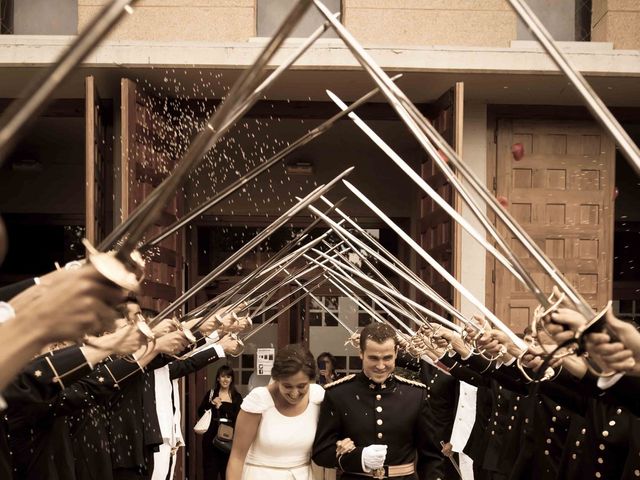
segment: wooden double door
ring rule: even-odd
[[[120,155],[112,165],[106,152],[106,146],[112,142],[107,139],[107,125],[112,120],[105,117],[96,85],[93,77],[86,77],[85,113],[86,135],[86,200],[85,219],[88,239],[96,245],[105,237],[106,227],[114,220],[107,217],[113,212],[108,206],[115,202],[116,219],[113,223],[118,224],[129,216],[137,207],[172,171],[177,158],[171,148],[175,133],[173,126],[168,124],[166,117],[156,105],[162,104],[142,92],[131,80],[121,79],[120,131],[116,133],[120,138]],[[154,311],[160,311],[181,294],[183,285],[183,233],[178,231],[145,253],[146,271],[141,294],[139,298],[142,307]],[[165,207],[160,217],[147,233],[148,240],[178,219],[183,209],[183,195],[175,195]]]
[[[589,303],[598,310],[610,299],[612,288],[615,169],[615,145],[594,122],[575,121],[504,119],[498,122],[496,134],[496,165],[493,182],[496,195],[505,199],[510,213]],[[490,259],[489,266],[495,269],[492,276],[495,313],[515,330],[520,331],[526,326],[537,303],[532,296],[505,268]],[[553,283],[516,239],[501,225],[499,229],[538,284],[546,293],[551,291]],[[522,159],[511,151],[520,149],[524,151]]]

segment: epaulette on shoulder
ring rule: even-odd
[[[420,382],[408,379],[398,375],[395,375],[395,378],[399,381],[403,383],[426,389],[426,385]]]
[[[324,386],[325,390],[330,388],[340,384],[345,383],[353,379],[357,375],[353,374],[349,374],[333,382],[329,383],[325,385]]]

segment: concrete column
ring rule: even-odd
[[[637,0],[593,0],[592,7],[592,19],[591,23],[592,41],[601,42],[612,42],[615,49],[640,49],[640,2]]]
[[[486,183],[487,151],[487,108],[485,103],[466,102],[464,108],[464,123],[463,160],[474,172],[482,182]],[[477,298],[483,303],[485,298],[486,251],[479,243],[462,229],[461,234],[461,282]],[[463,203],[462,214],[478,231],[483,232],[483,228],[469,208]],[[461,301],[461,311],[464,315],[469,316],[478,311],[462,296]],[[479,201],[478,196],[472,195],[482,207],[484,202]]]

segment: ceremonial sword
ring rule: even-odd
[[[304,199],[293,206],[248,242],[222,262],[207,275],[179,297],[162,311],[151,321],[151,325],[155,325],[165,318],[179,306],[191,298],[214,279],[227,269],[227,268],[254,248],[308,205],[317,200],[320,196],[334,187],[337,182],[350,173],[354,167],[350,167],[325,185],[321,185],[307,195]],[[198,325],[204,321],[203,318]]]
[[[85,59],[123,17],[125,13],[133,14],[133,5],[139,0],[112,0],[103,6],[83,30],[75,38],[71,44],[53,64],[45,70],[43,74],[30,83],[3,113],[0,117],[0,167],[4,162],[8,155],[16,144],[28,123],[34,119],[44,107],[60,84],[67,79],[73,68]]]
[[[440,155],[436,147],[441,150],[448,160],[465,178],[517,239],[530,251],[531,255],[553,279],[558,286],[587,318],[593,318],[593,312],[588,304],[550,261],[541,249],[500,205],[487,188],[459,158],[456,153],[396,85],[389,81],[388,77],[343,25],[328,18],[334,29],[364,68],[378,85],[389,102],[421,145],[438,165],[448,179],[464,198],[465,194],[458,179],[453,173],[447,163]],[[324,17],[331,16],[327,8],[318,0],[312,0]],[[470,209],[476,204],[471,199]],[[549,302],[545,300],[542,306],[548,306]]]
[[[492,312],[481,302],[465,287],[421,247],[370,200],[352,184],[345,180],[342,182],[369,208],[407,243],[420,256],[471,303],[497,328],[507,335],[512,342],[520,349],[526,351],[529,347],[523,340],[516,335]]]
[[[627,159],[638,175],[640,175],[640,150],[617,120],[578,70],[574,68],[569,60],[559,49],[551,35],[528,5],[523,0],[508,0],[517,14],[541,44],[551,58],[574,86],[591,112],[614,139]]]

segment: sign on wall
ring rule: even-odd
[[[273,366],[275,354],[275,348],[257,348],[257,362],[256,371],[258,375],[271,375],[271,371]]]

